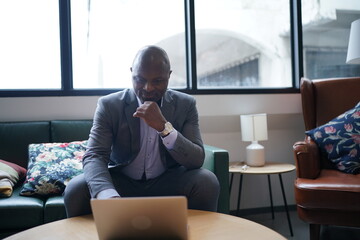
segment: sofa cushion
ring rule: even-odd
[[[303,208],[314,209],[322,209],[348,211],[360,211],[360,175],[346,174],[337,170],[323,169],[316,179],[297,178],[295,182],[295,197],[297,205]],[[338,180],[341,179],[341,182]]]
[[[19,165],[25,168],[28,166],[28,145],[32,143],[41,143],[50,141],[50,122],[40,122],[24,122],[0,123],[0,158],[5,160]]]
[[[5,229],[9,230],[14,229],[21,229],[33,227],[38,225],[43,224],[43,203],[42,199],[29,197],[21,196],[19,194],[21,186],[14,188],[13,195],[9,198],[4,198],[0,199],[0,229]]]
[[[82,158],[85,152],[87,140],[83,141],[79,141],[67,143],[53,143],[33,144],[29,145],[29,165],[26,179],[20,194],[28,196],[33,195],[40,195],[45,196],[62,194],[68,182],[74,177],[83,172],[82,167]]]
[[[306,132],[318,145],[323,153],[327,155],[328,159],[335,164],[337,169],[343,172],[348,173],[356,174],[360,173],[360,101],[356,106],[323,125]]]
[[[66,213],[64,204],[64,200],[63,196],[52,196],[47,199],[44,206],[44,223],[48,223],[50,222],[59,220],[67,218],[66,217]]]
[[[16,164],[2,160],[0,158],[0,197],[9,197],[11,196],[13,191],[13,187],[20,181],[24,179],[26,175],[26,169]]]

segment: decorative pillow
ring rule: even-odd
[[[76,142],[64,143],[53,143],[31,144],[29,146],[29,157],[28,170],[25,182],[21,190],[20,195],[28,196],[35,195],[49,196],[50,195],[61,195],[63,192],[68,182],[74,177],[82,173],[82,158],[85,152],[87,141],[74,141]]]
[[[360,101],[355,107],[347,111],[324,125],[306,132],[319,146],[323,153],[327,154],[329,160],[336,165],[337,169],[343,172],[348,173],[356,174],[360,173]]]
[[[0,158],[0,197],[9,197],[11,196],[13,192],[13,188],[17,183],[25,178],[26,174],[26,169],[16,164],[2,160]]]

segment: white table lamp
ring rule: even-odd
[[[346,63],[349,64],[360,64],[360,19],[359,19],[352,22],[351,27],[350,33],[349,40],[347,55]]]
[[[268,140],[267,127],[267,116],[264,112],[263,114],[259,114],[243,115],[240,116],[241,124],[242,141],[251,141],[251,143],[246,149],[246,161],[247,165],[252,166],[263,166],[265,163],[265,156],[264,147],[257,142],[259,141]]]

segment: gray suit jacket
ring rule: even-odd
[[[91,196],[94,197],[101,191],[107,189],[115,189],[112,182],[108,168],[125,166],[135,159],[140,149],[140,119],[132,116],[138,106],[136,95],[131,88],[99,98],[98,105],[94,117],[94,122],[90,134],[87,150],[83,158],[84,174],[90,190]],[[160,144],[161,159],[167,168],[172,168],[181,165],[189,169],[198,168],[202,166],[204,159],[204,150],[199,128],[198,119],[198,114],[195,100],[192,96],[172,90],[167,90],[163,98],[161,109],[162,113],[167,121],[171,122],[174,127],[178,132],[178,136],[173,149],[167,150],[159,137]]]

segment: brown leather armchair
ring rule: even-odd
[[[297,177],[295,181],[295,199],[299,218],[310,224],[310,240],[320,239],[320,229],[321,225],[332,225],[341,226],[360,227],[360,174],[356,175],[343,173],[337,170],[321,153],[317,145],[310,137],[306,137],[304,141],[297,142],[293,145]],[[303,116],[306,130],[313,129],[326,123],[341,114],[354,107],[360,100],[360,77],[355,78],[310,80],[305,78],[301,79],[301,87],[300,87],[302,102]]]

